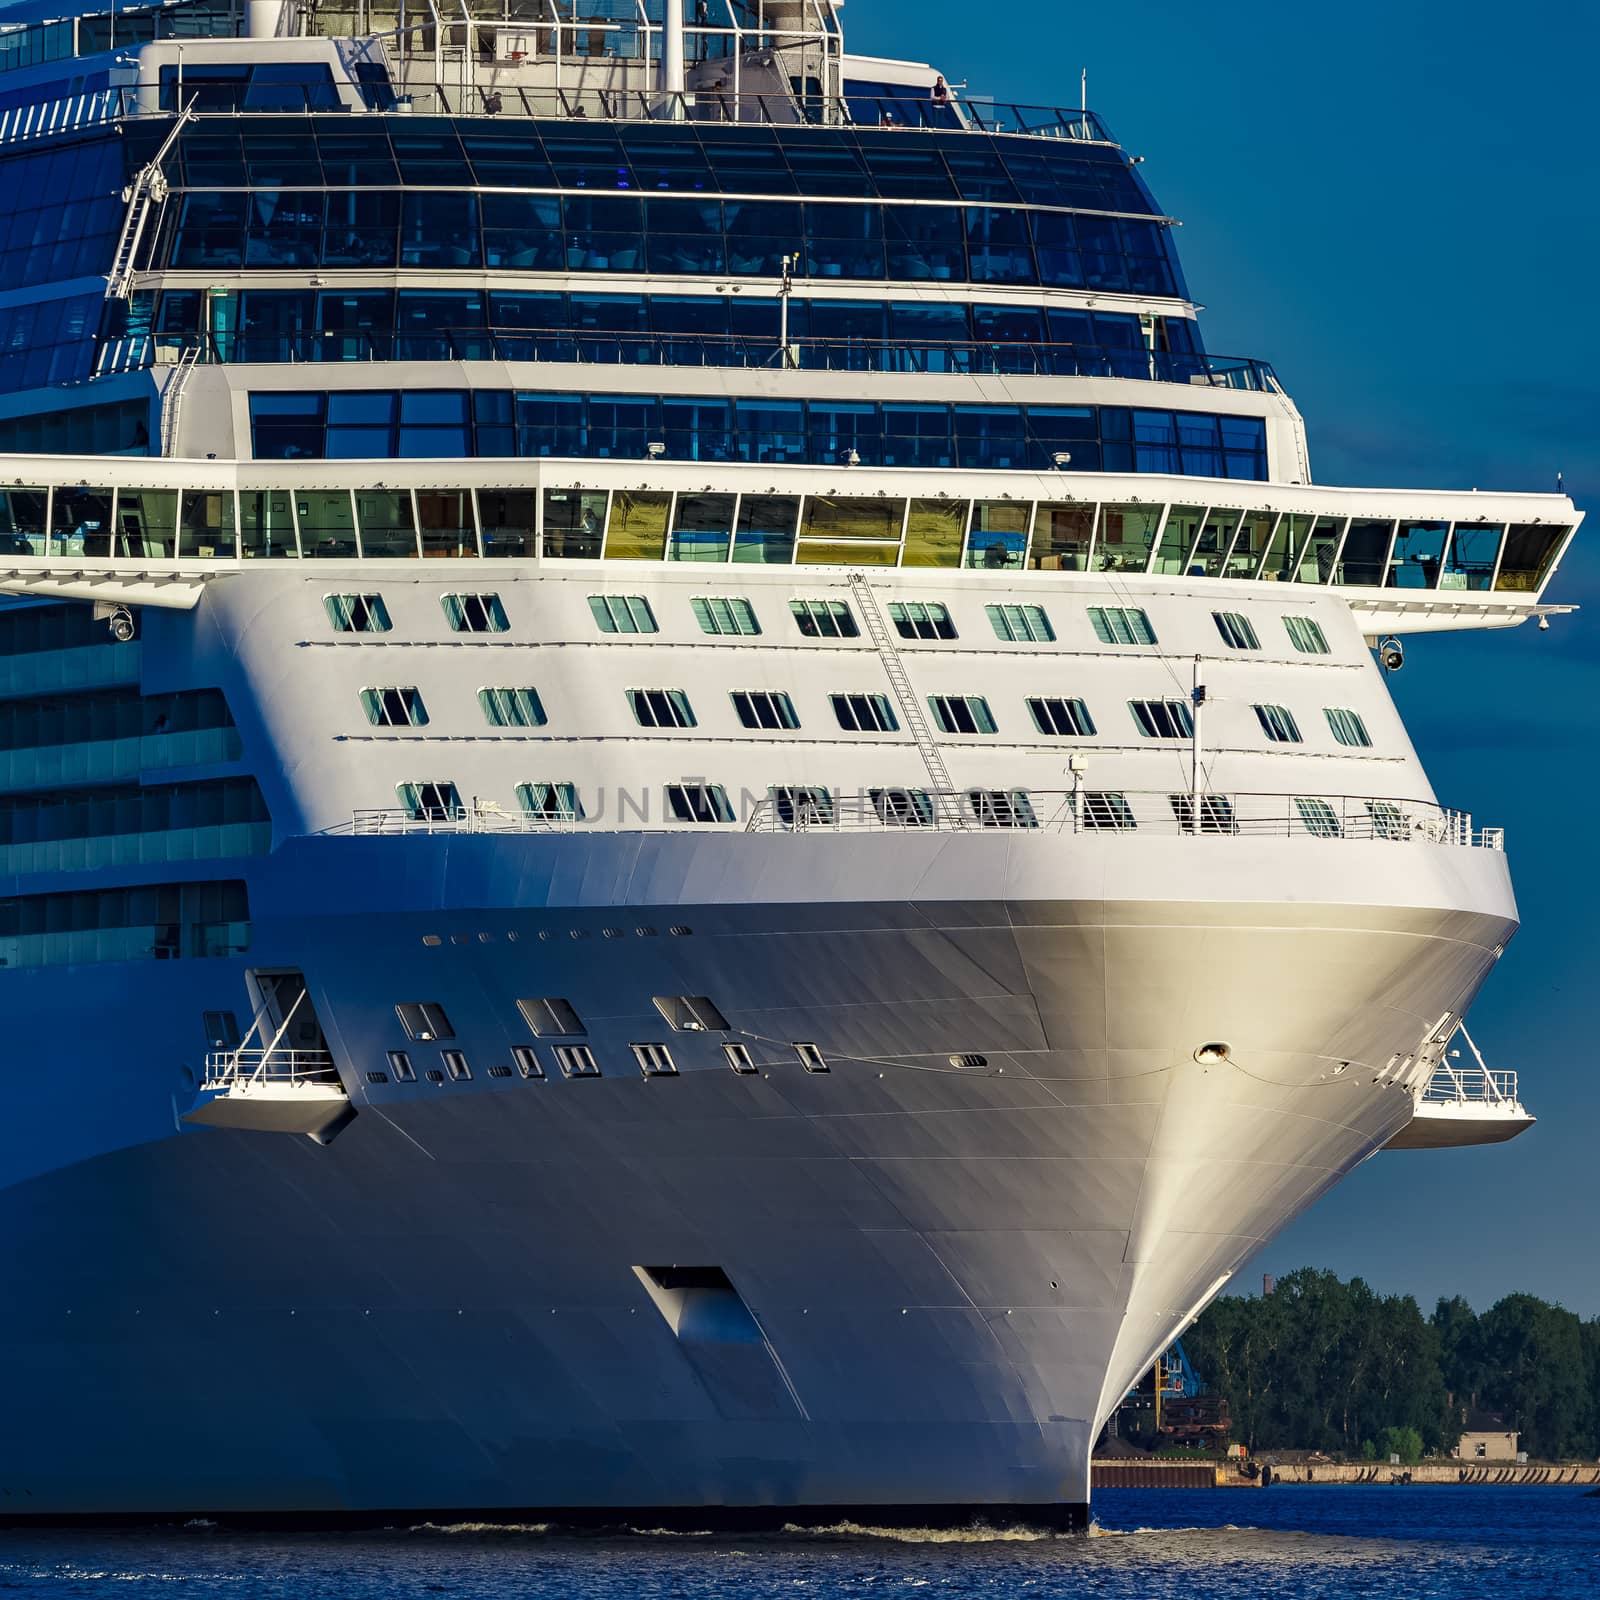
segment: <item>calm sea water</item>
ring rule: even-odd
[[[1600,1501],[1567,1489],[1279,1487],[1264,1491],[1118,1491],[1096,1497],[1097,1529],[1091,1536],[973,1533],[876,1534],[863,1528],[784,1536],[720,1538],[640,1534],[575,1536],[539,1528],[425,1527],[339,1535],[241,1535],[206,1526],[124,1532],[0,1531],[0,1594],[33,1596],[225,1596],[235,1600],[387,1600],[440,1595],[480,1600],[533,1596],[564,1600],[816,1600],[836,1596],[862,1600],[944,1600],[1077,1597],[1149,1600],[1317,1600],[1326,1596],[1377,1596],[1421,1600],[1600,1597]]]

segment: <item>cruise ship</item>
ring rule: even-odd
[[[12,1375],[0,1430],[0,1518],[536,1519],[640,1526],[997,1521],[1082,1525],[1098,1428],[1134,1380],[1278,1228],[1375,1153],[1506,1139],[1530,1124],[1514,1082],[1451,1044],[1517,924],[1502,828],[1432,789],[1386,687],[1415,634],[1536,622],[1579,515],[1563,494],[1331,487],[1314,482],[1302,417],[1267,361],[1210,352],[1146,171],[1093,110],[1005,104],[920,63],[850,54],[836,0],[174,0],[72,14],[29,0],[0,12],[0,951],[7,1113],[0,1126],[0,1364]]]

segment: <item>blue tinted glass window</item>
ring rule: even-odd
[[[586,454],[585,408],[581,397],[556,394],[547,395],[520,393],[516,397],[515,413],[518,439],[517,454],[527,456],[582,456]]]
[[[746,201],[728,200],[724,205],[728,272],[739,275],[779,276],[782,255],[799,253],[803,242],[802,207],[795,202]]]
[[[1031,224],[1037,250],[1040,281],[1045,284],[1065,286],[1080,286],[1084,283],[1083,268],[1073,219],[1069,214],[1056,212],[1037,212],[1032,214]]]
[[[410,267],[467,268],[482,266],[477,217],[477,200],[475,194],[429,192],[406,192],[402,206],[400,265]]]
[[[994,406],[984,407],[958,405],[954,409],[955,440],[957,464],[963,468],[998,467],[1019,467],[1026,464],[1022,414],[1019,408]]]
[[[389,424],[396,420],[399,396],[393,391],[335,391],[329,394],[327,402],[327,414],[329,422],[335,424]]]
[[[561,205],[558,196],[484,193],[481,200],[486,266],[526,270],[558,270],[565,266]]]
[[[946,281],[966,279],[967,267],[962,212],[954,206],[885,207],[884,228],[887,257],[887,276],[892,279]]]
[[[806,446],[803,409],[799,402],[737,401],[736,408],[739,458],[744,461],[771,462],[804,459]]]
[[[969,264],[972,280],[976,282],[1031,283],[1038,281],[1025,212],[1013,209],[972,207],[966,210]]]
[[[807,408],[810,459],[816,462],[849,464],[850,453],[854,451],[860,465],[880,465],[882,454],[882,416],[880,407],[869,403],[825,402],[811,401]]]
[[[663,402],[664,441],[667,457],[672,460],[728,461],[734,458],[732,402],[719,400],[702,401],[668,397]]]
[[[647,443],[661,440],[662,429],[659,402],[651,397],[616,398],[593,396],[588,403],[588,455],[640,460],[645,458]]]
[[[330,191],[326,197],[326,216],[323,240],[323,263],[330,266],[390,267],[396,263],[401,197],[396,192]]]
[[[884,464],[899,466],[951,466],[954,460],[951,437],[951,421],[949,407],[928,405],[885,405],[883,409],[884,443]]]

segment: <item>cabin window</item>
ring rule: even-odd
[[[673,820],[695,824],[725,824],[735,821],[735,812],[722,785],[693,784],[667,785],[666,794],[668,809]]]
[[[1236,834],[1238,829],[1231,800],[1226,796],[1210,794],[1198,795],[1198,825],[1197,816],[1196,797],[1189,793],[1170,794],[1169,800],[1180,830],[1185,833],[1222,834]]]
[[[498,595],[491,593],[467,593],[441,595],[441,605],[451,630],[460,633],[503,633],[509,630],[507,617]]]
[[[754,1075],[758,1070],[753,1061],[750,1050],[745,1044],[736,1042],[726,1042],[722,1046],[724,1056],[731,1070],[740,1075]]]
[[[392,624],[382,597],[377,594],[337,594],[324,596],[324,606],[335,633],[380,633],[390,631]]]
[[[1085,830],[1130,831],[1136,828],[1136,820],[1123,792],[1087,791],[1082,796],[1081,822]]]
[[[1056,737],[1087,737],[1096,734],[1095,725],[1084,701],[1076,698],[1028,698],[1027,705],[1036,727],[1041,734]]]
[[[781,691],[730,691],[730,698],[742,726],[752,729],[773,730],[793,730],[801,726],[790,695]]]
[[[545,1076],[544,1070],[534,1047],[514,1044],[509,1051],[521,1077],[526,1080],[543,1080]]]
[[[627,693],[633,713],[640,726],[651,728],[682,728],[697,726],[686,692],[676,689],[629,689]]]
[[[466,814],[455,783],[413,782],[396,785],[396,791],[402,807],[414,822],[452,822],[461,820]]]
[[[1253,708],[1262,729],[1269,741],[1299,743],[1303,741],[1301,732],[1291,712],[1283,706],[1256,704]]]
[[[465,1054],[458,1050],[445,1050],[440,1052],[442,1062],[451,1079],[455,1081],[465,1081],[471,1079],[472,1074]]]
[[[980,826],[988,828],[1037,828],[1039,824],[1028,792],[1022,789],[1006,790],[973,789],[968,791],[967,799],[971,814]]]
[[[666,1045],[661,1043],[648,1042],[644,1043],[634,1043],[629,1046],[644,1077],[677,1075],[678,1070]]]
[[[845,601],[823,600],[792,600],[789,605],[800,632],[806,637],[857,638],[859,630],[850,606]]]
[[[429,718],[418,689],[414,687],[383,687],[379,688],[363,688],[360,692],[360,700],[368,721],[372,726],[387,727],[425,726]]]
[[[416,1082],[415,1068],[407,1052],[390,1049],[387,1053],[389,1068],[396,1082]]]
[[[483,688],[478,691],[478,700],[487,724],[492,727],[543,727],[548,719],[537,690],[530,688]]]
[[[718,1007],[706,995],[693,996],[654,996],[653,1003],[662,1016],[675,1031],[704,1032],[729,1032],[730,1024]]]
[[[741,598],[698,597],[691,600],[691,607],[702,631],[710,635],[758,635],[761,631],[751,603]]]
[[[1256,650],[1260,648],[1259,639],[1249,619],[1240,612],[1212,612],[1213,620],[1224,643],[1231,648],[1245,650]]]
[[[1324,798],[1296,796],[1294,800],[1295,808],[1306,831],[1318,837],[1340,837],[1343,833],[1335,808]]]
[[[517,785],[515,791],[518,802],[525,816],[552,821],[582,821],[585,813],[575,784],[563,782],[534,782]]]
[[[1156,700],[1152,701],[1129,701],[1129,708],[1143,737],[1167,739],[1188,738],[1193,736],[1194,726],[1189,702],[1181,700]]]
[[[584,1045],[560,1045],[554,1047],[554,1055],[558,1066],[566,1078],[597,1077],[601,1075],[598,1065],[591,1049]]]
[[[994,734],[998,730],[986,699],[980,696],[930,696],[928,702],[938,726],[943,732],[953,734]]]
[[[1124,645],[1148,645],[1157,643],[1157,637],[1144,610],[1137,608],[1109,607],[1091,607],[1087,613],[1097,638],[1102,643]]]
[[[1366,748],[1371,746],[1372,741],[1362,717],[1353,710],[1338,708],[1325,708],[1325,717],[1337,742],[1346,746]]]
[[[834,798],[828,789],[811,786],[776,786],[768,790],[779,820],[787,827],[825,826],[833,824],[835,815]]]
[[[949,640],[957,638],[957,631],[945,606],[936,603],[896,602],[888,605],[888,613],[900,636],[908,639],[931,640]]]
[[[839,725],[843,730],[870,733],[896,732],[900,726],[886,696],[875,694],[855,694],[843,693],[830,695],[830,700]]]
[[[659,631],[657,621],[646,598],[635,596],[589,596],[589,606],[600,631],[609,634],[652,634]]]
[[[928,827],[934,824],[934,807],[930,796],[923,790],[900,788],[873,788],[869,794],[879,820],[889,826]]]
[[[800,1062],[806,1071],[812,1073],[825,1073],[829,1071],[828,1064],[817,1045],[810,1042],[796,1042],[793,1047]]]
[[[997,638],[1011,642],[1053,642],[1055,638],[1054,630],[1043,607],[1036,605],[1000,604],[986,606],[986,612]]]
[[[1311,618],[1300,616],[1284,616],[1283,621],[1294,650],[1303,653],[1329,654],[1331,649],[1319,624]]]

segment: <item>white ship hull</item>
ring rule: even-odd
[[[1127,1386],[1257,1245],[1410,1120],[1414,1091],[1386,1081],[1387,1064],[1468,1003],[1515,921],[1501,852],[1370,844],[988,836],[649,836],[302,841],[280,850],[259,890],[252,967],[300,966],[359,1115],[327,1149],[301,1136],[182,1128],[199,1007],[239,1002],[244,962],[199,961],[16,974],[31,1002],[12,1028],[11,1070],[28,1072],[31,1093],[0,1136],[12,1184],[0,1192],[8,1420],[0,1476],[5,1515],[504,1513],[802,1517],[841,1508],[876,1516],[1082,1516],[1093,1437]],[[712,993],[761,1069],[736,1076],[713,1035],[671,1034],[678,1077],[530,1081],[486,1076],[507,1053],[519,995],[570,995],[599,1041],[663,1037],[651,995]],[[476,1076],[433,1095],[366,1083],[392,1037],[396,995],[443,1003]],[[756,1342],[669,1322],[635,1268],[721,1268],[759,1329]],[[831,1070],[805,1073],[786,1041],[815,1040]],[[1202,1067],[1195,1048],[1226,1041],[1229,1061]],[[959,1052],[982,1053],[984,1069],[952,1068]],[[1191,899],[1163,898],[1179,867]]]

